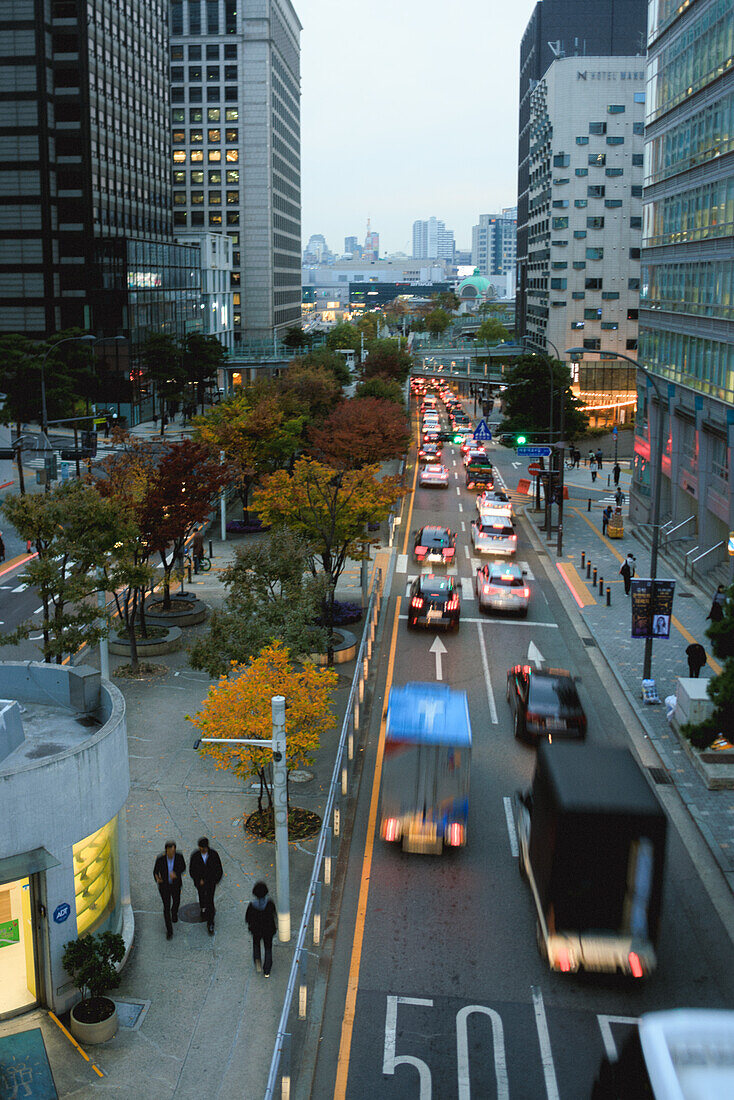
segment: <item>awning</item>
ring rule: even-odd
[[[0,859],[0,884],[11,882],[60,866],[60,861],[55,858],[44,848],[39,848]]]

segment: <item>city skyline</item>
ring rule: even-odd
[[[412,222],[428,210],[454,229],[458,249],[470,249],[472,229],[480,214],[516,204],[518,62],[520,41],[535,1],[523,0],[506,12],[475,0],[464,0],[460,18],[448,20],[438,0],[404,0],[398,8],[384,0],[377,0],[368,11],[331,0],[301,0],[296,7],[302,23],[302,132],[303,244],[314,233],[322,233],[334,245],[350,234],[362,239],[368,217],[381,236],[381,252],[412,252]],[[362,50],[368,24],[373,50]]]

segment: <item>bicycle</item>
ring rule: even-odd
[[[200,572],[209,572],[212,567],[211,559],[206,556],[202,557],[199,561],[199,566],[198,571],[195,567],[192,554],[186,553],[184,557],[184,565],[195,573]]]

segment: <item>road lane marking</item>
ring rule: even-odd
[[[459,512],[463,512],[463,504],[460,502],[459,501],[458,508]]]
[[[27,589],[28,585],[22,584],[21,585],[13,589],[12,588],[12,593],[15,594],[23,592]]]
[[[397,555],[396,566],[395,573],[405,573],[407,570],[407,554],[403,553]]]
[[[424,1061],[413,1056],[407,1055],[395,1056],[396,1046],[397,1012],[399,1003],[422,1007],[433,1007],[433,1000],[398,996],[388,996],[387,1000],[383,1059],[383,1075],[394,1075],[396,1067],[400,1065],[412,1065],[419,1073],[419,1100],[430,1100],[431,1094],[431,1077],[429,1068]]]
[[[491,1020],[497,1100],[510,1100],[503,1027],[500,1015],[496,1011],[481,1005],[468,1005],[457,1012],[456,1023],[457,1044],[458,1100],[471,1100],[470,1074],[469,1067],[468,1018],[471,1014],[480,1013],[487,1015]]]
[[[535,579],[533,572],[526,561],[522,561],[517,563],[523,573],[526,577],[528,581],[534,581]]]
[[[490,624],[496,627],[504,626],[559,629],[558,623],[539,621],[532,621],[516,618],[493,618],[485,615],[481,617],[462,616],[460,621],[463,623],[469,623]],[[408,618],[407,614],[402,614],[399,619],[404,620]],[[472,578],[466,578],[470,583]]]
[[[619,1054],[613,1035],[611,1027],[612,1024],[629,1025],[637,1025],[639,1018],[621,1016],[597,1014],[597,1019],[605,1048],[605,1052],[610,1062],[617,1062]]]
[[[460,496],[460,488],[461,487],[457,486],[455,487],[457,496]]]
[[[559,1100],[559,1094],[549,1035],[546,1015],[541,991],[537,986],[531,987],[539,1043],[547,1096],[548,1100]]]
[[[360,967],[365,927],[371,870],[384,749],[386,717],[386,712],[381,719],[361,876],[358,904],[340,1042],[334,1093],[334,1100],[345,1100]],[[385,687],[385,698],[388,698],[393,678],[401,599],[397,596]]]
[[[511,799],[509,796],[504,796],[503,802],[511,853],[514,858],[518,858],[519,854],[519,849]]]
[[[435,654],[436,678],[437,681],[443,681],[442,657],[447,651],[438,635],[436,635],[432,644],[429,649],[429,652]]]
[[[498,724],[498,719],[493,691],[491,683],[488,661],[481,619],[477,621],[481,658],[484,674],[490,717],[493,724]]]
[[[36,615],[43,612],[44,611],[44,607],[42,606],[34,611],[34,612],[31,614]]]
[[[464,550],[466,558],[469,559],[470,557],[470,553],[469,548],[467,544],[464,544]]]
[[[410,495],[410,500],[408,512],[407,522],[405,526],[405,533],[402,550],[403,555],[407,552],[408,541],[410,533],[417,480],[418,472],[418,463],[416,459],[414,473],[412,489]]]
[[[582,579],[574,565],[569,562],[558,562],[556,565],[579,608],[582,609],[587,606],[596,605],[597,601],[586,584]]]
[[[463,577],[461,578],[462,594],[462,600],[467,601],[475,601],[475,595],[473,582],[471,578]]]
[[[462,520],[461,523],[461,528],[462,532],[465,532],[466,530],[466,526],[465,521]]]

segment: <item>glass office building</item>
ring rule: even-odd
[[[734,149],[734,0],[695,0],[687,5],[667,0],[651,0],[649,19],[639,360],[663,382],[664,401],[660,408],[649,385],[640,377],[632,502],[633,515],[644,522],[649,515],[651,442],[659,429],[664,433],[662,522],[679,530],[680,547],[701,556],[699,570],[714,569],[725,561],[728,533],[734,526],[734,506],[730,478],[734,402],[734,166],[731,154]]]

